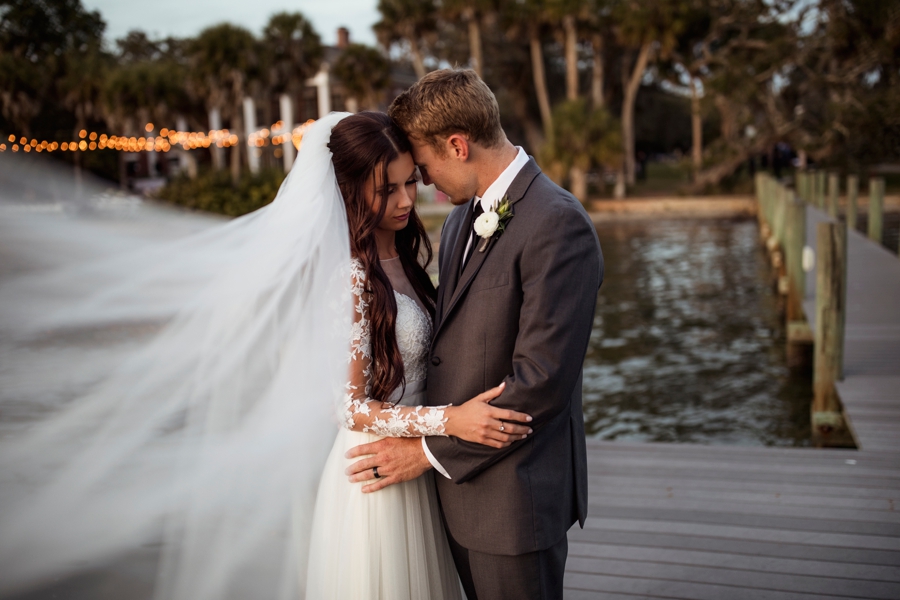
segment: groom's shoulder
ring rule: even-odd
[[[581,222],[590,222],[590,218],[583,206],[572,194],[555,183],[541,171],[536,176],[521,201],[528,210],[540,218],[571,219]]]

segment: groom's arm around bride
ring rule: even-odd
[[[426,184],[430,179],[458,205],[448,218],[441,236],[440,285],[427,380],[428,404],[461,404],[503,381],[506,389],[492,404],[532,415],[533,435],[498,449],[453,438],[427,438],[427,450],[444,476],[436,475],[439,499],[457,565],[469,598],[561,598],[567,531],[576,520],[583,524],[587,509],[587,477],[581,395],[582,365],[589,338],[603,265],[595,228],[579,202],[544,176],[535,162],[505,139],[493,93],[470,71],[448,70],[431,73],[393,102],[390,113],[409,135]],[[381,472],[392,475],[369,489],[416,477],[432,466],[421,445],[395,438],[360,447],[354,455],[373,454]],[[512,215],[504,229],[483,241],[472,232],[474,198],[490,206],[508,200]],[[365,481],[364,471],[353,477]]]

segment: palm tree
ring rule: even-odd
[[[604,108],[592,108],[585,98],[563,101],[554,108],[554,134],[551,142],[546,145],[542,157],[545,162],[557,165],[570,173],[570,191],[581,201],[587,201],[587,182],[586,173],[593,168],[602,167],[613,168],[620,164],[622,155],[620,126]]]
[[[380,43],[388,50],[394,43],[407,43],[416,75],[420,79],[426,74],[421,45],[435,34],[437,27],[437,8],[434,0],[379,0],[378,9],[382,18],[373,27]]]
[[[349,44],[344,50],[335,63],[332,69],[333,74],[341,81],[349,96],[357,101],[359,105],[371,110],[378,110],[378,95],[389,87],[390,79],[390,62],[378,50],[362,44]]]
[[[124,135],[139,135],[143,133],[142,125],[147,122],[172,123],[178,114],[188,114],[195,109],[184,83],[187,78],[186,66],[167,55],[154,60],[145,59],[132,62],[122,57],[118,66],[107,73],[102,92],[101,110],[103,119],[111,130]],[[124,154],[120,153],[120,183],[124,186],[126,182],[124,172]]]
[[[195,92],[206,101],[208,111],[218,108],[231,123],[231,131],[241,137],[242,133],[242,113],[243,99],[251,82],[260,76],[257,69],[260,50],[254,36],[246,29],[226,23],[205,29],[190,43],[189,52]],[[231,180],[236,186],[240,177],[241,167],[240,149],[246,138],[231,146]]]
[[[318,71],[323,55],[323,49],[320,36],[314,29],[311,23],[300,13],[281,12],[273,15],[263,30],[263,50],[267,75],[267,83],[273,93],[288,93],[296,97],[305,86],[305,81]]]

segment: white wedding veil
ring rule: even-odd
[[[189,600],[229,598],[303,598],[307,545],[318,479],[339,426],[337,413],[347,374],[347,353],[352,310],[348,269],[350,257],[347,221],[328,146],[332,128],[346,113],[324,116],[306,131],[295,164],[271,205],[173,242],[150,244],[128,254],[19,279],[0,290],[6,322],[1,324],[5,347],[20,369],[0,371],[0,385],[7,386],[0,410],[13,415],[27,402],[29,415],[41,411],[41,418],[5,421],[0,439],[0,594],[18,593],[53,578],[97,566],[133,551],[159,548],[155,597]],[[77,358],[53,359],[53,344],[87,335],[118,344],[112,357],[84,369]],[[72,297],[47,299],[48,290],[70,290]]]

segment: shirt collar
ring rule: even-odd
[[[515,158],[492,184],[487,189],[482,197],[475,196],[471,206],[474,211],[476,201],[480,201],[485,212],[490,211],[494,203],[499,201],[507,193],[508,189],[520,171],[529,162],[529,157],[522,147],[517,147],[518,154]]]

